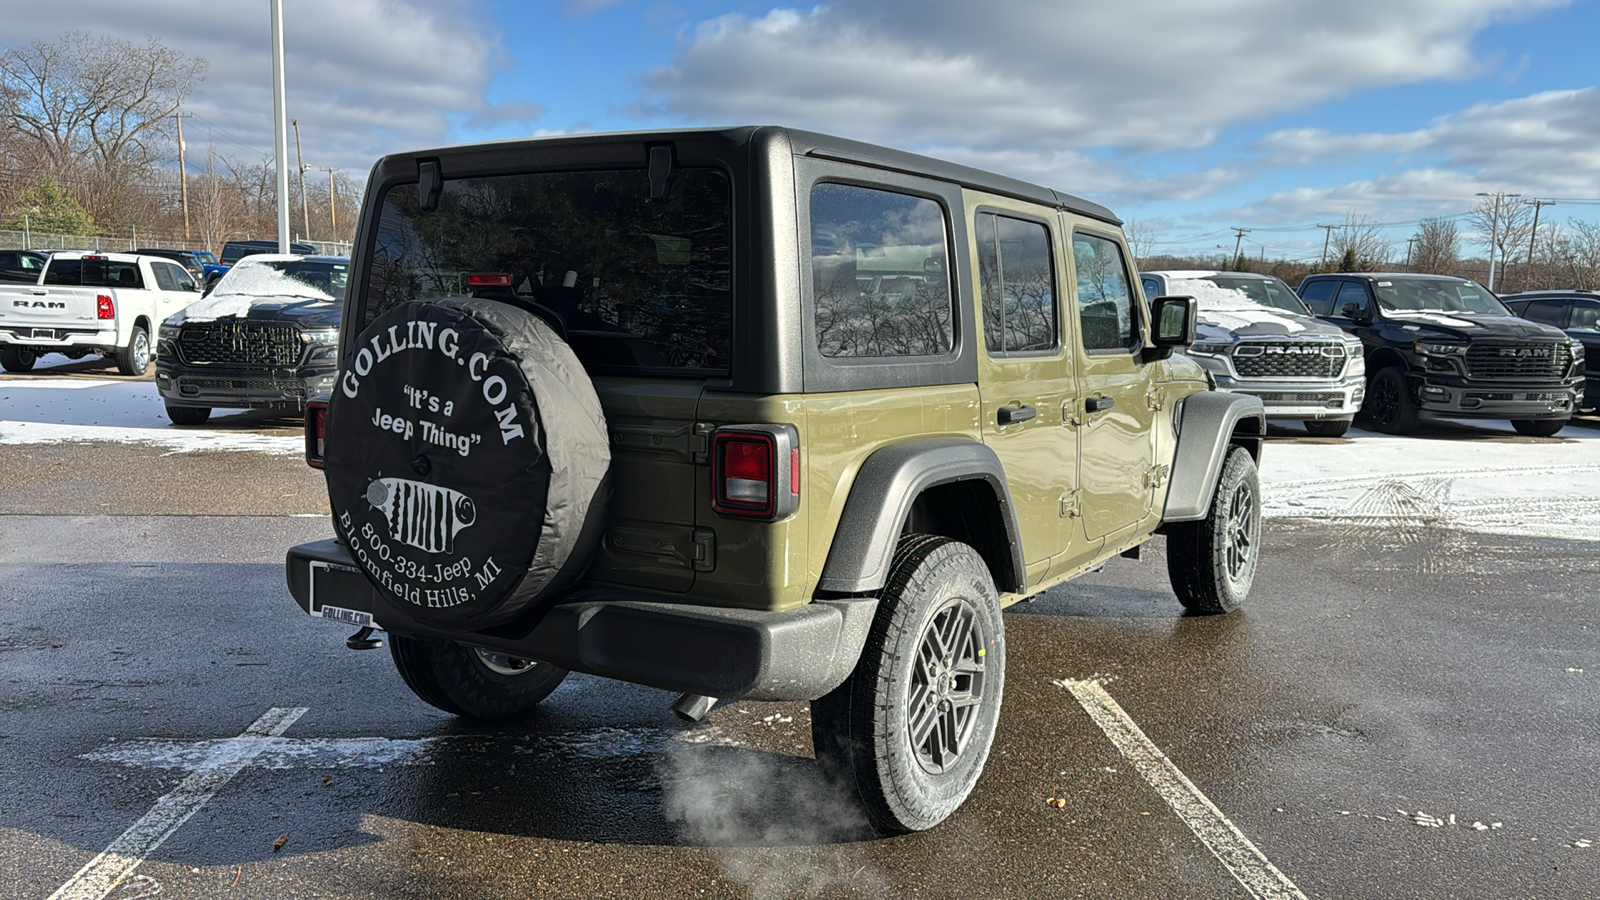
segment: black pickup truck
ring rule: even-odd
[[[1413,432],[1423,417],[1508,419],[1520,434],[1550,436],[1561,430],[1575,410],[1584,385],[1584,348],[1558,329],[1516,317],[1493,293],[1469,278],[1405,273],[1343,273],[1307,276],[1297,290],[1314,314],[1361,338],[1369,381],[1363,411],[1378,430],[1394,435]]]

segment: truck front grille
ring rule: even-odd
[[[295,327],[284,324],[240,322],[202,322],[183,325],[177,349],[183,362],[196,365],[232,365],[285,368],[295,366],[299,363],[304,346]]]
[[[1237,345],[1232,354],[1234,367],[1241,378],[1300,378],[1325,379],[1338,377],[1345,366],[1345,354],[1342,344],[1331,342],[1248,342]]]
[[[1521,379],[1546,381],[1558,379],[1566,373],[1571,364],[1571,349],[1565,342],[1542,342],[1514,343],[1477,341],[1470,345],[1465,356],[1466,371],[1469,378],[1488,380],[1516,380]]]

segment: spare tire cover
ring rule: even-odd
[[[610,455],[607,429],[595,389],[573,351],[542,319],[522,309],[489,299],[407,301],[374,320],[348,352],[328,409],[324,465],[335,525],[359,566],[377,589],[417,621],[451,629],[475,630],[505,622],[539,608],[580,574],[602,530]]]

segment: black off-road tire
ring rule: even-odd
[[[33,349],[28,347],[10,346],[0,347],[0,367],[9,372],[20,373],[31,371],[36,363],[39,354]]]
[[[1351,421],[1347,419],[1343,420],[1304,420],[1303,425],[1310,436],[1319,437],[1340,437],[1346,434],[1351,425]]]
[[[1189,611],[1206,615],[1232,612],[1246,601],[1259,559],[1261,509],[1259,480],[1253,458],[1243,447],[1233,447],[1226,458],[1206,518],[1198,521],[1169,524],[1166,549],[1170,583],[1181,604]]]
[[[212,410],[208,407],[196,407],[176,406],[166,403],[165,410],[167,415],[173,424],[183,426],[196,426],[204,424],[210,417]]]
[[[128,345],[117,350],[114,355],[119,374],[136,377],[143,376],[149,369],[152,353],[148,331],[142,326],[136,325],[131,333]]]
[[[397,670],[408,687],[424,702],[454,715],[479,719],[505,718],[527,712],[551,694],[567,676],[568,671],[544,662],[510,659],[448,640],[390,634],[391,654]],[[525,666],[515,674],[495,670],[514,668],[519,664]]]
[[[827,773],[852,794],[873,826],[883,833],[920,831],[933,827],[951,815],[969,795],[983,770],[998,723],[1004,683],[1005,641],[998,597],[990,571],[972,547],[940,536],[910,535],[901,539],[866,645],[854,672],[836,690],[812,702],[812,734],[817,759]]]
[[[1530,436],[1548,437],[1557,434],[1565,427],[1570,419],[1537,419],[1535,420],[1511,420],[1511,424],[1519,434]]]
[[[1402,367],[1392,366],[1378,371],[1373,377],[1366,393],[1363,411],[1377,430],[1390,435],[1406,435],[1416,431],[1420,422],[1416,403]]]

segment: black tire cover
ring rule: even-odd
[[[492,299],[409,301],[385,313],[364,330],[347,354],[331,399],[326,426],[325,471],[335,525],[361,569],[378,590],[417,621],[450,629],[479,630],[541,609],[581,573],[603,527],[610,455],[608,433],[597,395],[576,355],[552,328],[534,314]]]

